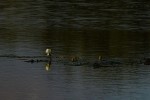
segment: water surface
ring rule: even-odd
[[[149,100],[150,96],[150,70],[149,65],[139,64],[141,59],[150,57],[150,36],[149,32],[150,26],[149,17],[150,19],[149,1],[146,0],[142,1],[129,0],[125,1],[97,0],[92,1],[80,0],[65,1],[63,0],[40,0],[34,1],[23,0],[21,1],[17,0],[11,1],[7,0],[5,1],[0,1],[0,45],[0,97],[6,100],[50,100],[48,99],[57,100],[134,100]],[[116,67],[105,67],[94,69],[92,65],[94,61],[97,61],[100,55],[105,59],[118,59],[126,63]],[[85,65],[77,66],[65,64],[58,58],[63,56],[68,57],[65,62],[68,61],[71,56],[77,56],[91,63]],[[45,48],[52,48],[52,61],[50,66],[47,62],[35,63],[30,63],[24,62],[25,60],[36,59],[47,59],[45,56]]]

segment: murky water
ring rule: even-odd
[[[139,64],[141,59],[150,57],[150,20],[150,4],[148,0],[139,1],[135,0],[119,1],[115,1],[107,0],[103,1],[93,0],[94,1],[78,0],[67,1],[61,0],[39,0],[35,1],[31,0],[14,0],[12,1],[7,0],[3,1],[0,1],[0,64],[0,97],[4,100],[78,100],[149,100],[150,96],[150,65]],[[99,55],[100,56],[105,59],[116,59],[121,61],[124,63],[117,67],[103,67],[95,69],[93,67],[93,62],[98,60]],[[52,63],[42,62],[28,63],[23,61],[34,59],[47,59],[45,56],[45,48],[52,48]],[[89,62],[88,64],[77,66],[68,64],[65,62],[70,62],[70,56],[77,56]]]

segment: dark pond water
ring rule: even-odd
[[[89,1],[83,0],[72,0],[68,1],[60,0],[7,0],[3,1],[0,1],[0,65],[0,97],[4,100],[79,100],[149,100],[150,96],[150,65],[139,64],[141,59],[150,57],[150,2],[147,0],[125,0],[127,1],[120,0],[116,1],[108,0],[93,0]],[[103,67],[95,69],[93,67],[93,62],[98,60],[99,55],[100,56],[105,59],[113,59],[122,61],[124,63],[119,66],[115,67]],[[46,62],[32,63],[23,62],[26,60],[35,59],[47,59],[45,56],[45,48],[52,48],[52,61],[50,65]],[[70,62],[70,56],[76,56],[90,63],[78,66],[63,63],[66,62]],[[60,57],[66,57],[61,61]]]

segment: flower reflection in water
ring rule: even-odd
[[[46,71],[50,71],[51,67],[51,63],[50,62],[45,65],[45,69]]]

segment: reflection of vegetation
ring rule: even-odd
[[[92,30],[79,32],[77,31],[70,31],[66,30],[68,31],[58,31],[54,32],[48,31],[53,35],[49,35],[47,32],[47,37],[43,37],[43,40],[48,40],[46,44],[45,44],[46,46],[48,42],[49,43],[52,45],[55,45],[56,43],[53,39],[59,40],[56,42],[61,44],[58,45],[63,45],[59,49],[68,54],[76,54],[78,53],[79,55],[90,54],[96,54],[96,56],[102,55],[103,56],[109,55],[120,56],[129,56],[129,53],[133,53],[138,51],[139,50],[144,50],[144,48],[148,50],[148,43],[150,43],[149,39],[150,35],[148,33],[144,33],[128,31],[94,31]],[[50,37],[51,39],[51,40],[49,39]]]
[[[55,49],[56,53],[58,49],[63,53],[76,55],[93,54],[97,56],[101,55],[103,56],[107,55],[124,56],[128,56],[129,53],[138,51],[142,49],[149,50],[149,39],[150,35],[147,33],[138,33],[130,31],[123,31],[126,30],[132,30],[139,29],[137,30],[145,29],[147,32],[149,25],[149,21],[146,19],[149,18],[147,6],[145,6],[145,2],[141,1],[135,3],[129,0],[128,2],[124,1],[116,1],[112,2],[111,0],[104,1],[100,0],[96,0],[87,2],[85,1],[80,3],[80,0],[78,3],[74,0],[66,2],[58,2],[60,1],[55,2],[46,0],[39,0],[37,3],[32,0],[30,2],[26,2],[22,1],[20,2],[7,0],[8,1],[2,2],[3,5],[7,5],[2,8],[10,8],[8,9],[0,9],[5,12],[3,16],[3,12],[1,17],[5,19],[2,22],[0,30],[2,39],[0,41],[2,43],[12,44],[13,47],[17,46],[17,42],[24,41],[18,46],[21,46],[31,48],[35,46],[34,48],[38,48],[39,45],[39,49],[51,46]],[[26,46],[24,42],[31,41]],[[105,29],[107,31],[101,31]]]
[[[77,56],[90,54],[91,55],[100,56],[98,55],[105,56],[111,56],[109,55],[116,56],[121,56],[121,57],[125,56],[129,56],[130,52],[131,53],[137,52],[142,50],[143,52],[145,51],[149,51],[150,35],[150,34],[145,32],[145,33],[126,31],[94,31],[96,30],[83,31],[83,30],[79,32],[74,30],[75,31],[71,30],[47,30],[47,32],[38,34],[38,37],[32,37],[35,34],[37,34],[37,33],[32,33],[32,35],[30,36],[31,35],[26,36],[26,42],[27,41],[31,41],[28,43],[22,45],[30,46],[31,48],[34,47],[38,48],[43,51],[45,48],[46,47],[50,47],[55,51],[52,53],[58,52],[64,55],[64,54],[71,55],[77,55]],[[0,39],[1,43],[8,43],[14,45],[12,46],[17,48],[17,47],[16,43],[20,41],[21,42],[19,43],[24,43],[22,39],[25,37],[24,35],[18,34],[17,33],[18,36],[15,36],[15,32],[14,35],[10,35],[8,34],[4,35],[0,35],[4,38]],[[18,38],[19,35],[20,35],[20,38]],[[9,45],[8,48],[10,47]]]

